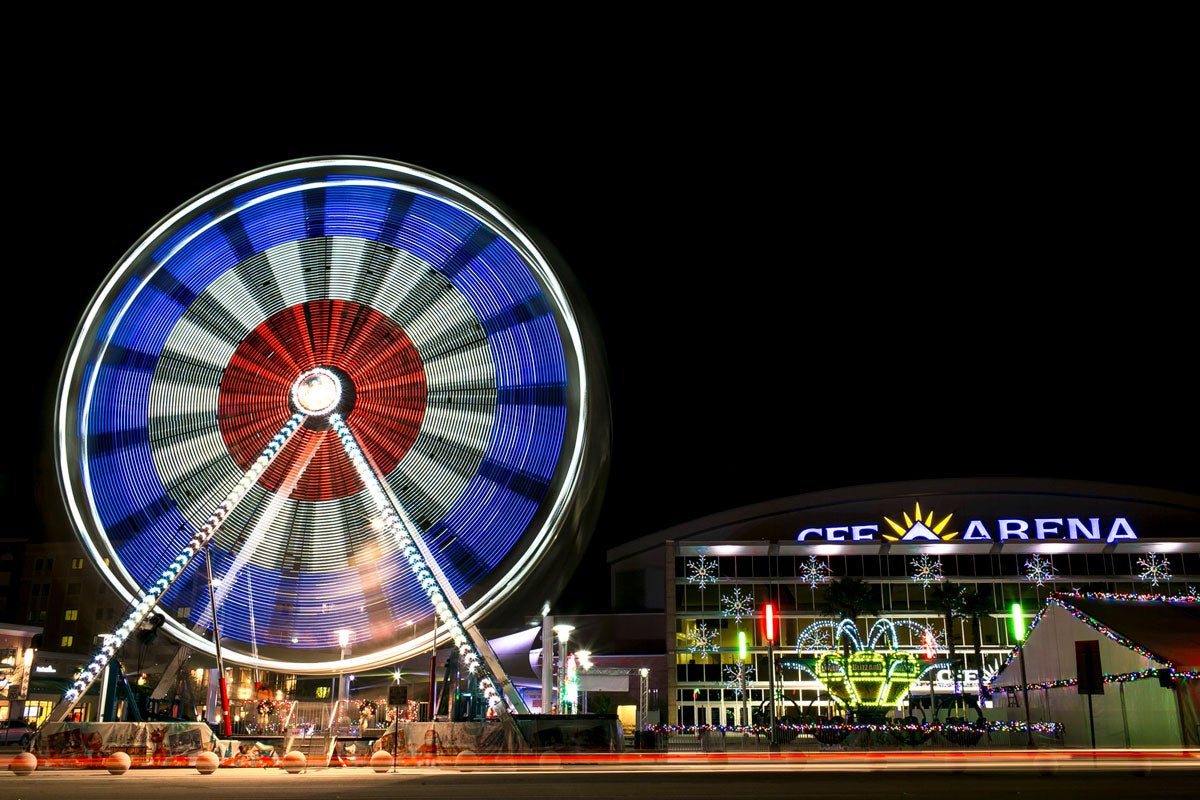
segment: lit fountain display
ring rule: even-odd
[[[816,658],[800,660],[800,667],[823,685],[829,694],[852,711],[881,715],[898,706],[907,695],[912,684],[930,672],[949,664],[945,661],[934,660],[938,646],[936,634],[930,627],[907,620],[894,621],[884,618],[874,622],[864,643],[853,620],[818,620],[801,632],[797,646],[798,653],[813,652]],[[901,649],[897,632],[898,626],[912,629],[921,643],[919,648]],[[820,647],[817,642],[831,633],[832,650]],[[850,646],[846,656],[837,647],[843,640]]]

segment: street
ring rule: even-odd
[[[307,769],[292,773],[279,768],[220,768],[207,776],[190,767],[133,769],[115,776],[102,769],[40,768],[28,776],[17,775],[8,767],[13,753],[0,753],[0,794],[8,800],[60,800],[64,798],[170,800],[201,795],[250,800],[291,800],[296,797],[366,800],[475,797],[495,795],[500,786],[506,800],[533,798],[682,798],[708,797],[787,798],[919,797],[925,800],[1006,797],[1103,798],[1112,797],[1193,798],[1200,773],[1200,754],[1185,751],[1132,753],[1122,751],[1053,753],[1006,753],[940,754],[838,753],[798,758],[620,758],[599,764],[543,757],[524,764],[450,764],[428,767],[397,767],[381,771],[365,766]]]

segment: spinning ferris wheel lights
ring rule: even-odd
[[[120,636],[128,636],[172,587],[163,630],[184,649],[257,670],[312,675],[392,665],[445,644],[475,640],[471,660],[490,668],[495,655],[478,630],[485,621],[503,625],[561,591],[592,534],[607,476],[611,425],[601,343],[585,302],[554,252],[494,201],[459,182],[401,162],[356,156],[327,156],[269,165],[216,184],[164,217],[120,258],[82,316],[63,367],[55,413],[57,473],[68,516],[86,552],[131,615]],[[372,479],[363,482],[332,426],[336,415],[351,431]],[[294,414],[299,420],[284,453],[263,450]],[[220,587],[211,593],[203,570],[183,569],[201,550]],[[332,645],[340,629],[355,631],[352,656]],[[118,652],[119,640],[97,658],[96,673]]]

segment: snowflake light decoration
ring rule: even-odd
[[[723,668],[726,688],[735,690],[736,697],[740,698],[742,694],[742,687],[744,683],[748,683],[753,677],[755,672],[754,667],[739,661],[737,664],[726,664]]]
[[[742,618],[753,616],[753,597],[747,593],[743,593],[740,587],[735,587],[732,593],[723,595],[721,599],[723,616],[734,617],[735,622],[740,622]]]
[[[909,565],[913,568],[912,580],[921,583],[924,588],[933,583],[942,581],[944,577],[940,558],[921,555],[911,561]]]
[[[709,653],[717,652],[718,648],[717,642],[719,631],[709,629],[706,623],[700,623],[689,631],[688,636],[690,643],[687,652],[699,654],[706,658]]]
[[[810,554],[805,561],[801,562],[799,573],[799,577],[812,588],[822,583],[829,582],[831,570],[827,561],[820,559],[816,556]]]
[[[1137,559],[1137,564],[1143,569],[1139,574],[1139,580],[1150,582],[1152,586],[1158,586],[1161,581],[1170,581],[1170,566],[1165,556],[1160,557],[1157,553],[1152,552],[1145,557]]]
[[[717,580],[717,569],[718,563],[716,559],[710,559],[701,554],[697,559],[691,559],[686,562],[688,573],[687,580],[699,586],[702,592],[706,585],[711,583],[715,584]]]
[[[1027,580],[1033,582],[1039,587],[1044,586],[1045,582],[1051,579],[1053,576],[1054,569],[1050,560],[1041,556],[1040,554],[1035,554],[1025,562],[1025,575]]]

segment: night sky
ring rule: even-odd
[[[228,96],[154,96],[114,89],[102,113],[81,115],[39,94],[10,149],[8,239],[9,363],[32,404],[9,409],[13,453],[0,477],[10,507],[9,530],[45,535],[58,491],[43,458],[62,358],[77,321],[107,273],[144,232],[186,200],[239,173],[296,157],[363,154],[403,161],[459,179],[488,193],[555,246],[591,304],[603,338],[613,417],[612,466],[605,501],[588,558],[560,605],[592,611],[607,579],[603,552],[615,545],[707,514],[804,492],[877,482],[952,477],[1014,476],[1092,480],[1200,492],[1195,301],[1184,275],[1195,270],[1193,248],[1179,251],[1185,229],[1182,207],[1162,190],[1182,148],[1167,112],[1137,105],[1138,124],[1113,125],[1113,111],[1139,102],[1131,95],[1089,100],[901,90],[884,82],[847,94],[812,90],[787,103],[760,82],[752,92],[726,81],[667,91],[661,82],[630,78],[596,82],[529,104],[441,99],[435,113],[403,113],[426,99],[399,96],[384,114],[377,96],[235,104]]]

